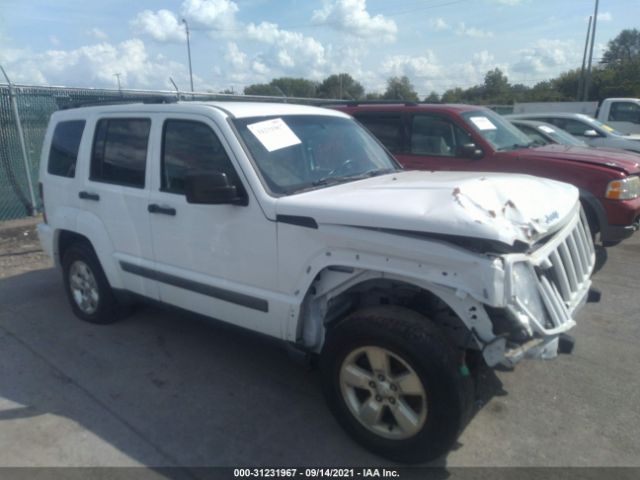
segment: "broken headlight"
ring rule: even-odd
[[[532,317],[544,328],[547,323],[547,313],[541,296],[538,289],[538,278],[532,267],[527,263],[521,262],[513,265],[512,270],[512,296],[515,303],[523,310]]]

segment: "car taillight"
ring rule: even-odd
[[[44,223],[48,223],[47,220],[45,205],[44,196],[43,186],[42,182],[39,182],[38,186],[39,194],[42,206],[42,210],[43,218]]]

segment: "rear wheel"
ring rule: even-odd
[[[402,307],[387,306],[365,309],[354,313],[328,332],[321,358],[321,365],[325,394],[330,408],[344,428],[358,441],[371,451],[394,460],[413,463],[432,460],[447,452],[455,441],[463,425],[472,402],[472,391],[469,379],[461,375],[455,353],[434,325],[424,316]]]
[[[111,288],[101,267],[98,259],[93,249],[89,244],[83,242],[70,245],[64,254],[62,263],[65,289],[74,314],[80,318],[91,323],[106,324],[116,322],[119,318],[118,305]]]

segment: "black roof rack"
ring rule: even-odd
[[[329,100],[322,102],[319,104],[326,105],[341,105],[350,106],[373,105],[394,105],[413,106],[417,106],[424,102],[418,102],[410,101],[410,102],[399,100],[364,100],[360,101],[356,100],[342,100],[334,101]]]
[[[85,101],[75,101],[63,102],[59,101],[67,98],[59,97],[56,100],[58,101],[59,107],[62,110],[93,106],[102,106],[117,105],[141,103],[146,104],[165,104],[176,103],[178,99],[174,96],[164,95],[140,95],[142,96],[131,98],[113,98],[107,97],[103,100],[93,99]]]

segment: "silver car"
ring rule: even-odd
[[[521,114],[507,115],[506,117],[510,120],[520,119],[525,120],[534,120],[549,123],[558,127],[566,131],[591,146],[600,147],[617,148],[640,153],[640,135],[624,135],[611,127],[593,118],[583,114],[571,113],[533,113],[531,114]]]

